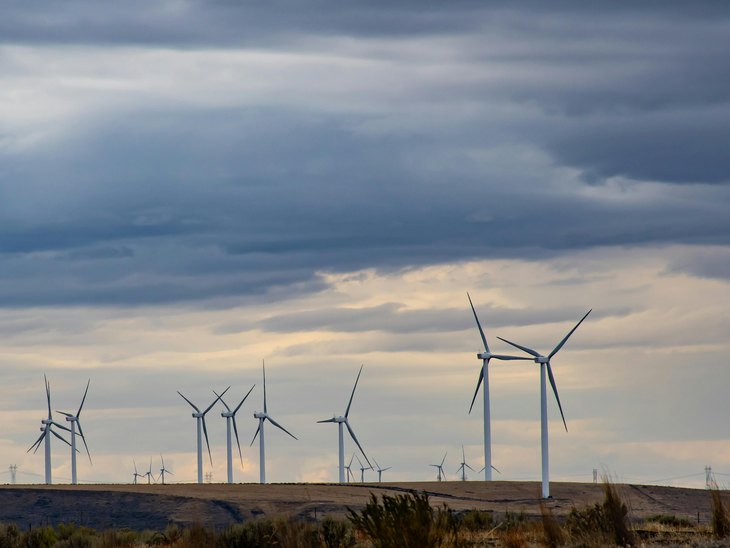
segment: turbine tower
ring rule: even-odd
[[[231,423],[233,424],[233,428],[238,446],[241,463],[243,465],[241,448],[235,420],[235,415],[247,398],[255,386],[255,384],[249,391],[236,408],[232,412],[220,395],[219,398],[225,407],[227,411],[221,413],[222,417],[226,418],[227,426],[227,468],[228,482],[229,484],[233,483],[232,445],[231,428]],[[218,396],[218,394],[214,391],[212,392]]]
[[[136,463],[133,458],[134,470],[135,468],[135,470],[133,478],[133,483],[136,484],[137,484],[137,477],[144,477],[144,475],[143,474],[139,474],[136,465]]]
[[[491,453],[491,429],[488,368],[490,359],[507,360],[529,360],[530,358],[491,354],[486,338],[480,323],[468,292],[467,295],[485,348],[485,352],[477,354],[477,357],[482,360],[483,364],[479,376],[478,382],[470,408],[469,413],[472,411],[482,381],[484,382],[483,397],[483,418],[484,440],[485,468],[485,480],[490,482],[492,478]]]
[[[448,452],[446,452],[442,460],[441,464],[431,464],[428,466],[437,467],[438,471],[438,481],[441,482],[443,477],[444,481],[447,478],[443,472],[443,465]]]
[[[160,454],[162,467],[160,471],[160,474],[161,482],[164,486],[165,482],[165,473],[167,473],[171,475],[175,475],[174,474],[165,468],[164,461],[162,454]]]
[[[334,423],[338,424],[339,432],[339,482],[344,484],[345,480],[344,451],[344,445],[343,424],[346,426],[350,435],[355,442],[370,466],[372,466],[357,439],[349,423],[348,417],[354,395],[363,367],[363,365],[361,365],[346,411],[345,415],[326,420],[318,421],[318,423]]]
[[[207,430],[205,423],[205,415],[227,391],[230,387],[230,386],[220,394],[212,404],[202,412],[194,404],[178,391],[178,394],[196,411],[192,415],[192,417],[197,419],[197,453],[198,475],[198,483],[203,484],[203,468],[202,447],[201,424],[202,426],[202,431],[205,435],[206,444],[208,449],[210,461],[212,466],[212,456],[210,452]]]
[[[77,478],[76,437],[76,425],[78,425],[79,430],[79,434],[85,446],[90,463],[93,464],[90,455],[80,423],[80,414],[85,401],[86,396],[88,392],[90,381],[89,379],[82,401],[76,415],[59,411],[58,412],[66,417],[66,421],[71,422],[71,431],[72,476],[72,484],[78,484]]]
[[[257,436],[260,432],[260,483],[265,485],[265,449],[264,426],[265,421],[268,420],[273,425],[280,429],[296,440],[298,439],[281,426],[268,415],[266,394],[265,373],[265,363],[263,363],[263,381],[264,403],[264,413],[254,413],[254,418],[259,419],[259,424],[257,430],[251,443],[252,446]]]
[[[380,466],[374,458],[374,461],[377,468],[378,476],[378,483],[382,482],[382,472],[389,470],[389,469],[393,467],[381,468]]]
[[[456,473],[458,474],[460,470],[462,474],[462,481],[466,481],[467,479],[465,472],[466,468],[468,468],[473,471],[475,470],[472,468],[466,463],[465,458],[464,452],[464,448],[462,445],[462,449],[463,459],[461,465],[457,470]]]
[[[148,485],[151,484],[152,472],[152,456],[150,459],[150,467],[148,472],[143,475],[144,476],[146,476],[148,480]]]
[[[45,484],[52,484],[51,449],[51,441],[50,434],[52,434],[71,447],[71,444],[51,428],[55,426],[63,430],[69,431],[71,430],[53,421],[50,400],[50,385],[44,374],[44,380],[46,388],[47,398],[48,418],[40,421],[43,425],[40,429],[42,434],[36,441],[26,452],[33,450],[34,455],[42,442],[45,441],[44,447],[45,451]]]
[[[547,404],[546,373],[557,401],[566,432],[567,432],[567,426],[558,394],[556,385],[550,364],[550,360],[561,349],[568,339],[591,312],[591,308],[561,342],[554,348],[552,352],[546,357],[531,349],[511,342],[498,336],[503,341],[524,351],[534,357],[534,362],[540,364],[541,402],[541,444],[542,466],[542,494],[543,498],[550,498],[549,489],[549,470]]]
[[[355,481],[355,477],[351,470],[351,467],[355,457],[355,455],[353,452],[350,463],[346,466],[345,465],[345,469],[347,473],[347,483],[350,483],[350,477],[352,477],[353,482]]]

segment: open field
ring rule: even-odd
[[[502,514],[505,510],[518,511],[524,508],[528,515],[539,516],[538,500],[539,482],[465,482],[371,483],[329,484],[260,484],[84,485],[10,485],[0,486],[0,522],[16,522],[21,527],[73,522],[99,529],[111,527],[140,529],[147,528],[161,529],[171,522],[186,525],[196,521],[219,528],[251,518],[284,515],[307,519],[320,519],[324,516],[341,517],[347,513],[347,508],[360,509],[371,495],[390,494],[411,490],[429,493],[433,505],[447,503],[455,512],[475,508]],[[632,518],[641,518],[656,514],[671,514],[696,521],[699,511],[701,523],[709,522],[709,498],[706,490],[656,486],[620,485],[619,489],[623,499],[630,504]],[[557,516],[565,516],[572,506],[580,508],[603,500],[602,486],[595,483],[551,483],[552,500],[547,503]]]

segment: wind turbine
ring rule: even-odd
[[[382,472],[389,470],[389,469],[393,467],[383,468],[382,469],[375,459],[374,458],[375,465],[376,464],[378,475],[378,481],[379,483],[382,482]]]
[[[529,348],[518,345],[500,337],[499,339],[526,352],[534,357],[534,362],[540,364],[541,402],[541,444],[542,466],[542,494],[543,498],[549,498],[549,471],[547,405],[546,372],[557,401],[564,425],[567,433],[567,426],[558,394],[556,385],[550,364],[551,358],[561,349],[568,339],[591,312],[591,308],[561,342],[554,348],[547,357],[543,356],[537,352]]]
[[[207,430],[205,423],[205,415],[227,391],[230,387],[229,385],[215,401],[202,412],[194,404],[178,391],[178,393],[189,405],[193,407],[195,411],[192,415],[192,417],[197,419],[197,453],[198,475],[198,483],[203,484],[203,468],[202,447],[201,424],[202,426],[202,432],[204,432],[210,460],[212,466],[212,456],[210,452]]]
[[[437,467],[438,471],[438,481],[441,482],[442,480],[442,476],[446,480],[446,476],[443,470],[443,465],[448,452],[446,452],[443,459],[441,464],[431,464],[428,466]]]
[[[171,475],[175,475],[174,474],[165,468],[163,455],[161,454],[160,453],[162,466],[160,473],[161,482],[164,486],[165,482],[165,474],[166,472]]]
[[[249,391],[236,408],[232,411],[221,397],[214,391],[213,391],[223,404],[227,411],[221,413],[222,417],[226,418],[227,426],[227,468],[228,482],[229,484],[233,483],[232,447],[231,430],[231,422],[233,425],[233,429],[235,433],[236,441],[238,446],[241,463],[243,466],[242,456],[237,428],[235,420],[235,415],[247,398],[255,386],[255,384]]]
[[[470,408],[469,413],[471,413],[482,381],[484,382],[483,397],[483,418],[484,440],[485,468],[485,480],[490,482],[492,478],[491,471],[491,430],[488,368],[490,359],[507,360],[529,360],[529,358],[492,354],[490,350],[484,333],[471,300],[469,293],[467,291],[467,295],[486,351],[476,356],[484,362],[480,371],[478,382]]]
[[[268,415],[267,408],[266,390],[265,383],[265,363],[263,363],[263,381],[264,403],[264,413],[255,413],[253,417],[259,419],[259,425],[250,446],[252,446],[257,436],[260,432],[260,483],[265,485],[265,453],[264,424],[266,420],[289,435],[296,440],[298,439],[281,426]]]
[[[350,481],[350,477],[352,477],[354,483],[355,477],[353,473],[352,474],[351,468],[353,461],[355,457],[355,455],[353,452],[350,463],[344,468],[347,472],[347,483],[351,482]]]
[[[148,472],[143,475],[143,476],[147,476],[148,481],[148,485],[151,484],[152,472],[152,456],[150,459],[150,467]]]
[[[355,442],[370,466],[372,466],[357,439],[349,423],[348,417],[354,395],[363,367],[363,365],[361,365],[346,411],[345,415],[326,420],[318,421],[318,423],[334,423],[338,424],[339,432],[339,482],[344,484],[345,480],[344,451],[344,445],[343,424],[346,426],[352,438]]]
[[[66,421],[71,422],[71,438],[72,460],[72,484],[78,484],[77,480],[76,437],[76,425],[78,425],[79,433],[84,444],[91,464],[93,464],[90,455],[80,423],[80,414],[89,388],[90,380],[89,379],[82,401],[76,415],[59,411],[58,412],[66,417]]]
[[[466,481],[467,478],[465,472],[466,468],[468,468],[473,471],[475,470],[472,468],[467,464],[466,464],[464,452],[464,448],[462,445],[462,449],[463,459],[461,465],[457,470],[456,473],[458,474],[460,470],[462,474],[462,481]]]
[[[357,459],[360,465],[361,475],[361,483],[364,483],[364,471],[368,469],[372,469],[372,466],[368,467],[364,467],[362,463],[359,458],[358,456]]]
[[[40,446],[41,442],[45,440],[45,484],[52,484],[51,449],[51,439],[49,434],[52,434],[71,447],[71,444],[51,428],[55,426],[63,430],[70,431],[69,429],[53,421],[50,400],[50,385],[45,374],[44,379],[46,388],[48,412],[48,418],[40,421],[43,425],[40,429],[42,434],[36,441],[26,452],[33,450],[34,455]]]
[[[136,484],[137,484],[137,477],[144,477],[144,474],[139,474],[136,465],[136,463],[133,458],[134,470],[135,468],[135,470],[133,478],[133,483]]]

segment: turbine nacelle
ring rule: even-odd
[[[204,412],[196,412],[191,414],[193,418],[204,418],[205,414]]]
[[[542,364],[543,363],[549,363],[549,359],[548,357],[540,356],[534,358],[534,362]]]
[[[268,414],[266,413],[254,413],[254,418],[260,419],[264,419],[268,418]]]

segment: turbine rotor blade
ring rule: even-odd
[[[541,357],[541,355],[537,352],[533,350],[528,348],[509,341],[500,337],[496,337],[499,339],[509,344],[526,352],[527,353],[532,355],[536,357]]]
[[[222,395],[219,395],[214,389],[213,392],[218,398],[225,407],[226,408],[229,413],[231,410],[229,407],[222,398]]]
[[[243,465],[241,448],[240,446],[239,435],[238,435],[236,423],[235,418],[235,413],[234,411],[234,416],[231,417],[232,419],[234,431],[241,461],[242,466]]]
[[[345,421],[345,424],[352,438],[355,442],[365,458],[369,465],[372,466],[369,460],[356,437],[354,433],[354,432],[349,424],[349,421]]]
[[[68,413],[60,411],[57,410],[56,412],[65,416],[69,417],[73,417],[74,416],[69,413]]]
[[[446,455],[447,457],[448,452],[446,452],[443,459],[442,460],[441,466],[443,466],[443,465],[445,461]]]
[[[352,392],[351,397],[349,401],[345,415],[346,419],[349,415],[349,413],[351,405],[354,395],[364,364],[362,364],[360,369]]]
[[[92,459],[91,459],[89,450],[81,426],[80,421],[77,420],[77,424],[79,429],[79,433],[85,446],[90,463],[93,465]]]
[[[51,424],[61,429],[66,431],[70,432],[72,431],[68,428],[54,421],[52,421]]]
[[[220,400],[225,393],[230,389],[230,386],[220,394],[216,399],[203,413],[204,416],[215,404],[216,404],[218,400]]]
[[[501,473],[497,468],[492,465],[491,468],[495,470],[495,471],[501,475]]]
[[[474,315],[486,352],[488,353],[490,352],[486,338],[478,318],[469,294],[467,291],[467,295]]]
[[[466,468],[468,468],[473,471],[475,471],[474,469],[469,466],[469,465],[465,463]]]
[[[548,356],[548,359],[552,358],[563,346],[568,339],[585,319],[589,315],[592,310],[591,308],[568,334],[555,348]]]
[[[44,375],[44,379],[46,386],[47,397],[48,413],[48,419],[50,420],[52,417],[50,398],[50,385],[45,374]]]
[[[293,438],[298,441],[298,438],[297,438],[280,425],[270,417],[267,414],[267,418],[272,424],[280,429],[289,435]]]
[[[197,406],[196,406],[189,400],[183,395],[178,391],[178,394],[188,403],[194,408],[196,412],[200,413],[200,411]]]
[[[336,422],[334,418],[331,419],[318,421],[316,422],[319,423],[328,423],[332,422],[332,423]]]
[[[71,447],[71,444],[61,436],[53,430],[49,428],[49,431],[59,439]]]
[[[492,354],[491,357],[492,358],[505,361],[514,360],[533,360],[530,358],[524,357],[520,357],[505,355],[496,355]]]
[[[255,387],[255,383],[249,391],[236,408],[233,412],[233,415],[235,415],[252,391]]]
[[[478,382],[469,411],[469,415],[471,413],[474,404],[480,387],[483,379],[484,377],[484,368],[485,370],[484,364],[480,370],[480,372]],[[489,359],[488,359],[486,360],[485,360],[487,365],[489,363]]]
[[[26,451],[27,453],[31,451],[35,447],[40,444],[46,434],[45,430],[32,446]]]
[[[266,393],[265,372],[265,360],[262,360],[263,381],[264,402],[264,413],[267,413],[267,400]]]
[[[90,378],[87,382],[87,386],[83,397],[80,406],[76,415],[76,417],[79,417],[82,409],[88,392],[90,382]]]
[[[550,362],[546,362],[547,367],[548,377],[559,407],[566,432],[568,431],[567,426],[563,412],[556,385],[550,364]]]
[[[201,417],[204,434],[205,435],[206,445],[209,453],[209,457],[211,465],[212,467],[212,457],[210,449],[207,431],[205,420],[204,416],[202,417]]]
[[[256,431],[251,443],[250,446],[252,446],[255,441],[256,437],[258,436],[261,425],[260,421]]]

